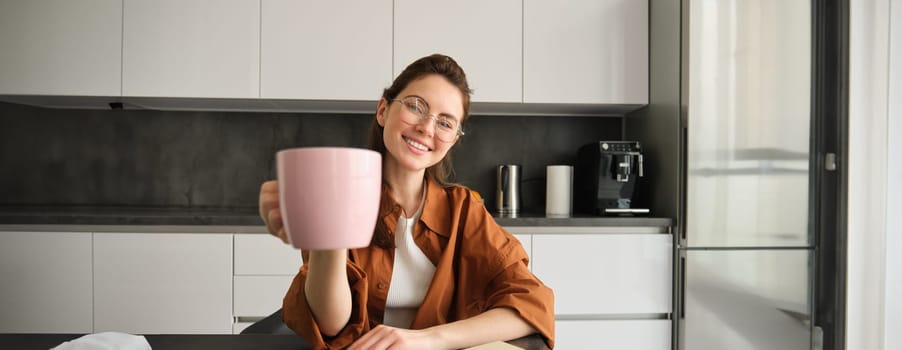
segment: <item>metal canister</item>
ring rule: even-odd
[[[497,194],[496,198],[498,211],[499,216],[515,217],[520,213],[520,171],[521,167],[518,165],[499,165],[497,169]]]

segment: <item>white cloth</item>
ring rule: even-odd
[[[382,324],[400,328],[410,328],[417,311],[423,300],[433,277],[435,271],[435,267],[413,240],[412,233],[413,227],[422,213],[425,196],[425,186],[423,199],[418,210],[411,218],[399,217],[398,225],[395,231],[395,248],[393,270],[386,303],[386,308]]]
[[[133,335],[119,332],[104,332],[100,333],[89,334],[63,343],[50,350],[150,350],[151,347],[144,336]]]

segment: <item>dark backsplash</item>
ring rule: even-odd
[[[260,182],[274,178],[274,153],[280,149],[305,146],[341,146],[364,147],[372,115],[227,112],[177,112],[142,110],[84,110],[50,109],[0,102],[0,208],[47,207],[79,207],[83,206],[179,208],[255,212]],[[551,164],[573,164],[577,147],[592,141],[621,138],[622,119],[615,117],[525,117],[476,115],[465,124],[467,134],[452,152],[458,182],[474,189],[484,196],[489,210],[494,210],[495,169],[498,164],[520,164],[523,168],[521,188],[524,212],[544,213],[544,166]]]

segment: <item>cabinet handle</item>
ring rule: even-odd
[[[267,316],[234,316],[233,319],[233,323],[253,323],[264,319]]]

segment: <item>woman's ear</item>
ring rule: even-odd
[[[381,127],[385,127],[385,120],[388,107],[387,99],[381,97],[377,106],[377,110],[376,114],[377,122]]]

